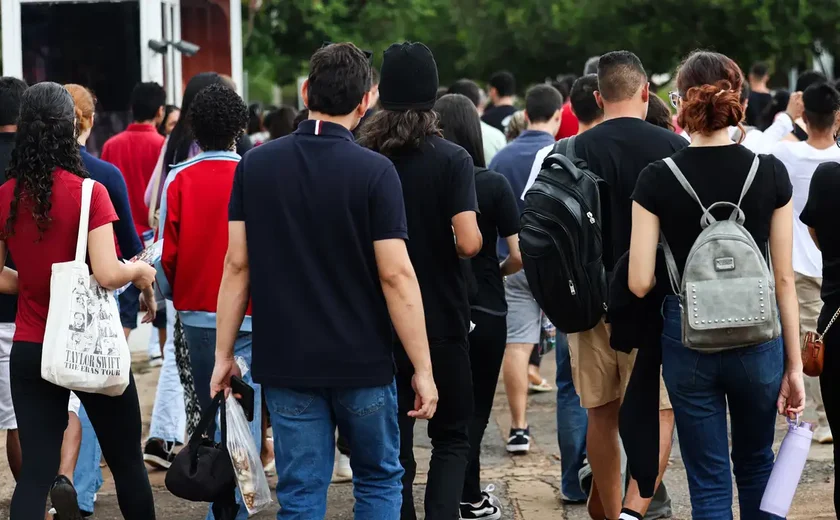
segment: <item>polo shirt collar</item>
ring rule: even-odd
[[[158,132],[155,126],[151,124],[143,123],[132,123],[127,127],[126,131],[137,132]]]
[[[355,140],[353,134],[344,126],[331,122],[319,120],[306,120],[300,123],[295,133],[298,134],[307,134],[331,136],[343,138],[353,141]]]

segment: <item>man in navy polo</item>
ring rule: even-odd
[[[418,398],[411,417],[432,418],[438,398],[432,372],[421,293],[405,244],[408,237],[401,182],[391,161],[354,143],[352,132],[370,105],[370,65],[364,53],[350,43],[327,45],[313,55],[302,95],[311,115],[292,135],[264,144],[246,155],[237,167],[229,209],[229,243],[217,311],[216,364],[211,385],[211,393],[230,387],[230,377],[239,373],[233,358],[233,344],[251,298],[253,302],[253,379],[263,386],[273,428],[278,479],[277,498],[282,507],[277,519],[322,518],[326,515],[326,497],[333,470],[336,425],[350,443],[357,518],[399,519],[403,470],[399,460],[399,436],[393,353],[393,329],[411,359]]]

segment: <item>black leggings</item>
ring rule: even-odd
[[[18,425],[23,461],[21,474],[16,486],[11,505],[11,520],[43,520],[45,511],[47,496],[59,468],[63,435],[68,423],[67,409],[70,391],[43,380],[40,373],[42,345],[28,342],[14,342],[10,357],[11,391]],[[114,477],[121,513],[126,520],[155,520],[155,512],[152,492],[141,449],[141,416],[136,386],[132,374],[130,384],[120,397],[111,397],[95,394],[77,393],[87,412],[99,440],[103,454]]]
[[[490,417],[497,384],[504,356],[506,344],[506,317],[492,315],[473,310],[470,319],[477,325],[469,337],[470,357],[475,410],[468,429],[469,434],[470,448],[461,501],[478,504],[482,499],[480,484],[480,457],[482,440]]]
[[[840,435],[840,385],[840,324],[836,324],[825,336],[825,349],[824,368],[820,378],[820,386],[827,418],[831,430],[834,435]],[[833,443],[835,472],[834,485],[834,499],[835,511],[840,514],[840,470],[838,455],[840,437]],[[823,331],[827,322],[824,316],[820,319],[818,330]]]

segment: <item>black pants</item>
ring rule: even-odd
[[[831,330],[825,335],[825,349],[824,368],[820,378],[820,386],[827,418],[830,427],[833,434],[840,435],[840,324],[835,324]],[[835,472],[834,485],[834,499],[835,511],[840,514],[840,475],[838,463],[838,453],[840,437],[833,443]],[[817,330],[824,331],[827,323],[826,319],[822,316]],[[836,306],[830,310],[836,310]]]
[[[425,519],[430,520],[457,520],[459,516],[459,505],[469,451],[468,427],[473,415],[473,399],[469,352],[467,340],[430,341],[431,358],[434,376],[439,395],[439,402],[435,416],[428,423],[428,433],[433,447],[425,494]],[[403,501],[401,515],[401,520],[416,520],[412,487],[416,472],[416,464],[413,451],[414,419],[406,414],[414,408],[415,394],[411,385],[413,368],[402,347],[398,347],[395,354],[398,373],[396,378],[398,394],[400,438],[400,461],[405,471],[403,479]]]
[[[534,347],[529,358],[529,364],[536,367],[540,367],[541,362],[540,347],[537,343]]]
[[[40,374],[42,345],[28,342],[14,342],[10,358],[11,390],[19,431],[23,462],[21,475],[14,492],[11,507],[11,520],[43,520],[48,492],[58,472],[63,435],[68,423],[68,402],[70,391],[43,380]],[[126,391],[120,397],[109,397],[97,394],[77,393],[87,412],[99,440],[103,454],[114,477],[120,509],[126,520],[155,520],[155,513],[153,497],[141,449],[141,416],[136,386],[132,375]]]
[[[340,454],[350,457],[350,444],[348,440],[344,437],[340,431],[339,431],[337,439],[337,448]]]
[[[472,311],[471,320],[477,325],[469,337],[469,348],[475,409],[469,428],[470,449],[461,502],[477,503],[482,500],[480,484],[480,460],[481,444],[491,413],[497,384],[504,356],[506,341],[506,317],[490,315],[479,311]]]

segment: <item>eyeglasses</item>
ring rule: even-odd
[[[681,98],[679,92],[673,91],[668,93],[668,95],[670,103],[671,104],[673,108],[678,109],[679,107],[679,101]]]

